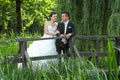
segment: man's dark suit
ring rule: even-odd
[[[75,26],[73,22],[69,21],[67,25],[66,34],[66,35],[70,33],[71,35],[69,39],[67,39],[67,43],[65,45],[62,41],[62,39],[57,39],[56,42],[56,46],[58,54],[61,54],[61,50],[63,50],[63,53],[68,55],[69,57],[68,51],[69,53],[69,42],[72,36],[73,37],[75,34]],[[65,24],[63,23],[58,23],[57,30],[61,32],[60,33],[59,35],[64,34],[65,28]]]

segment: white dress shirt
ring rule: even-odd
[[[69,21],[65,22],[64,23],[65,26],[64,27],[64,33],[66,36],[67,26]],[[67,42],[68,41],[64,38],[62,38],[62,41],[65,45]]]
[[[68,22],[70,21],[64,22],[65,25],[64,34],[66,34]]]

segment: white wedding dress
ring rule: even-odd
[[[31,57],[46,56],[53,55],[57,55],[58,54],[56,50],[55,40],[56,41],[55,39],[50,39],[48,40],[43,40],[33,41],[33,43],[29,45],[29,48],[27,50],[29,56]],[[45,60],[40,60],[32,61],[32,68],[36,69],[37,68],[42,68],[40,67],[44,68],[45,66],[49,66],[47,67],[51,66],[49,64],[49,62],[56,63],[57,63],[57,59],[49,59]],[[56,27],[53,27],[49,25],[48,27],[48,31],[51,32],[55,32],[56,31]],[[55,37],[55,35],[50,35],[44,34],[42,38],[48,38]],[[20,62],[18,65],[18,67],[21,67],[22,66]]]

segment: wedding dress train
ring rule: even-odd
[[[27,48],[28,55],[31,57],[46,56],[53,55],[57,55],[58,54],[56,50],[55,40],[56,41],[55,39],[49,39],[47,40],[43,40],[33,41],[33,43],[29,45],[29,48]],[[57,63],[57,59],[48,59],[46,60],[38,60],[32,61],[32,67],[36,69],[37,68],[46,67],[43,65],[50,66],[49,63],[53,62],[51,63]],[[56,27],[53,27],[49,25],[48,27],[48,31],[51,32],[55,32],[56,31]],[[48,38],[55,37],[55,35],[50,35],[44,34],[42,38]],[[18,67],[21,67],[22,66],[20,62],[18,65]]]

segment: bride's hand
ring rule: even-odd
[[[61,32],[57,31],[56,30],[55,34],[59,34]]]

